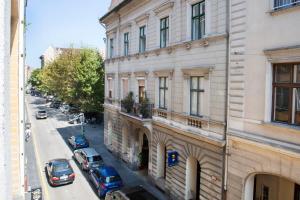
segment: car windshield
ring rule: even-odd
[[[108,176],[110,177],[106,177],[105,181],[107,182],[105,183],[110,183],[114,182],[119,181],[121,180],[120,176]]]
[[[102,159],[100,155],[96,156],[88,157],[89,162],[93,162],[102,161]]]
[[[46,113],[46,111],[39,111],[39,113],[43,113],[42,114]]]
[[[53,169],[55,172],[61,172],[70,170],[70,165],[66,162],[62,162],[54,164]]]

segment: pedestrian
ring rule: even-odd
[[[26,128],[25,133],[25,140],[27,143],[31,135],[31,131],[30,128]]]

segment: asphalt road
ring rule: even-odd
[[[72,135],[80,134],[81,127],[77,125],[71,125],[67,123],[67,117],[58,110],[60,109],[52,109],[47,106],[42,98],[27,96],[27,100],[28,116],[32,125],[32,140],[35,151],[37,169],[42,188],[43,188],[44,200],[82,200],[86,199],[90,200],[99,199],[96,195],[94,188],[88,180],[87,173],[80,170],[76,163],[72,158],[73,153],[66,141]],[[103,126],[99,125],[87,125],[85,135],[90,142],[90,146],[96,149],[102,157],[106,165],[112,165],[120,174],[126,188],[127,187],[142,185],[152,193],[160,200],[166,200],[167,198],[162,192],[152,185],[149,182],[146,176],[141,173],[130,170],[124,163],[124,162],[114,156],[109,152],[108,152],[103,143]],[[75,180],[73,184],[57,187],[50,187],[47,181],[44,171],[45,163],[54,158],[64,158],[69,159],[72,166],[75,172],[76,176]],[[48,118],[44,120],[35,120],[35,112],[40,109],[45,109],[48,113]]]

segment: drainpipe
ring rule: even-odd
[[[9,87],[9,77],[10,61],[10,57],[11,19],[11,1],[4,0],[0,0],[0,62],[0,122],[0,182],[0,190],[1,198],[8,200],[12,200],[11,189],[11,182],[9,174],[11,174],[10,136],[10,131],[9,98],[10,94],[8,89]]]
[[[224,168],[223,166],[224,172],[224,180],[223,186],[224,184],[223,200],[226,200],[227,198],[227,193],[228,173],[228,134],[227,136],[228,130],[228,119],[229,111],[228,113],[229,107],[229,73],[230,51],[229,53],[230,47],[229,49],[230,41],[230,16],[230,0],[226,0],[226,14],[227,12],[226,19],[226,32],[227,34],[226,49],[227,54],[226,59],[226,93],[225,108],[226,106],[225,113],[225,124],[226,122],[225,129],[225,138],[224,157]]]

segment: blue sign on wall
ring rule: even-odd
[[[168,166],[170,167],[174,166],[178,164],[178,152],[176,151],[168,151]]]

